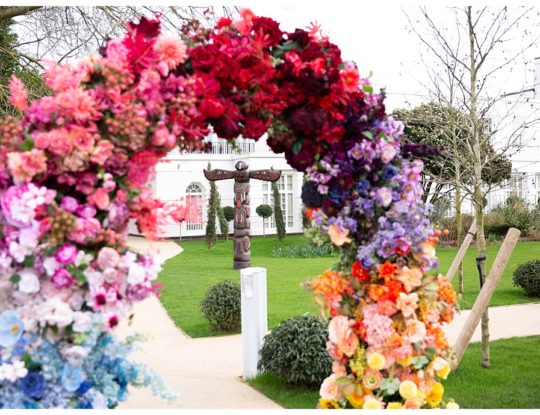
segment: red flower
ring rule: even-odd
[[[264,35],[268,37],[269,46],[277,45],[282,39],[283,33],[279,28],[279,23],[270,18],[264,17],[256,17],[253,21],[253,29],[255,32],[262,31]]]
[[[211,97],[202,99],[200,104],[199,109],[204,116],[208,118],[217,118],[221,116],[225,111],[225,107],[218,99]]]
[[[384,278],[385,282],[391,280],[394,275],[397,268],[396,264],[386,261],[386,262],[380,265],[377,270],[380,278]]]
[[[196,48],[191,49],[189,54],[193,68],[203,71],[207,71],[211,70],[216,59],[216,55],[217,51],[215,46],[211,44],[208,45],[195,47]]]
[[[351,271],[351,275],[355,278],[362,282],[369,281],[371,278],[369,273],[368,270],[362,267],[359,261],[355,261],[353,264]]]
[[[219,30],[223,29],[224,27],[229,26],[231,25],[232,21],[230,18],[223,17],[219,19],[219,20],[217,23],[216,28]]]

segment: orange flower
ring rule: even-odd
[[[397,269],[397,265],[388,261],[386,261],[386,262],[379,266],[378,269],[379,277],[384,279],[386,281],[392,280],[395,275],[396,269]]]
[[[312,220],[313,218],[314,213],[318,211],[320,209],[318,208],[306,208],[305,211],[305,215],[308,219]]]
[[[355,278],[362,282],[367,281],[369,281],[371,277],[367,269],[363,268],[360,263],[359,261],[355,261],[353,264],[351,271],[351,275]]]
[[[346,276],[335,271],[327,270],[324,273],[312,282],[311,288],[315,294],[321,296],[324,300],[328,308],[332,309],[340,307],[340,303],[342,299],[342,295],[349,295],[354,293],[349,280]]]
[[[456,304],[457,302],[457,295],[452,285],[448,284],[447,284],[440,286],[437,293],[440,300],[444,301],[450,304]]]
[[[388,290],[388,288],[383,285],[374,284],[370,284],[368,290],[368,294],[370,298],[374,301],[378,301]]]

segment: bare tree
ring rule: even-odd
[[[516,115],[526,107],[532,108],[526,95],[530,90],[523,87],[524,76],[518,72],[527,62],[527,53],[540,38],[537,28],[538,13],[534,7],[500,8],[466,6],[447,9],[447,14],[436,19],[436,11],[422,7],[415,19],[409,16],[409,25],[427,51],[430,61],[427,65],[437,69],[430,72],[428,90],[441,102],[457,108],[466,115],[467,134],[463,145],[454,146],[458,153],[452,155],[456,162],[456,182],[461,184],[455,189],[462,189],[471,196],[474,204],[477,227],[477,254],[480,261],[481,271],[484,276],[486,247],[484,229],[484,198],[493,186],[485,184],[483,167],[501,154],[510,154],[522,145],[526,129],[539,121],[536,111],[530,110],[525,117],[518,119]],[[489,367],[489,318],[487,311],[482,319],[482,367]],[[517,77],[521,77],[521,85],[512,100],[508,99],[507,89]],[[496,148],[496,152],[482,151],[492,145]],[[472,160],[470,165],[462,164],[462,160]],[[463,177],[471,177],[470,181],[462,180]]]

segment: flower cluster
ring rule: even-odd
[[[195,78],[175,72],[187,59],[187,48],[183,40],[159,35],[159,22],[142,19],[140,25],[130,24],[126,37],[110,41],[100,57],[92,56],[73,65],[50,64],[45,73],[46,82],[54,94],[29,103],[23,84],[14,77],[10,83],[11,101],[22,113],[20,121],[10,118],[0,122],[0,302],[0,406],[5,408],[30,407],[111,408],[127,398],[127,384],[140,385],[145,377],[155,383],[152,373],[124,359],[130,348],[115,341],[111,331],[130,314],[132,305],[157,292],[156,280],[162,266],[158,258],[131,252],[126,246],[128,220],[133,219],[147,236],[152,237],[168,216],[181,221],[187,212],[185,206],[167,205],[154,198],[148,184],[156,164],[173,147],[202,149],[201,139],[206,132],[204,117],[197,110],[197,82]]]

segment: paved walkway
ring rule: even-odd
[[[134,359],[144,362],[161,374],[173,391],[179,395],[178,402],[172,406],[160,399],[152,396],[150,391],[134,389],[128,402],[119,407],[126,409],[139,409],[148,408],[163,409],[167,408],[226,409],[244,408],[261,409],[281,408],[272,401],[242,382],[239,378],[242,372],[242,344],[240,335],[192,339],[177,329],[157,298],[149,298],[135,307],[135,318],[131,329],[149,336],[148,340],[143,344],[140,352],[133,355]],[[490,308],[490,331],[492,340],[517,336],[540,335],[540,303],[495,307]],[[181,248],[174,242],[149,242],[141,238],[130,238],[129,245],[137,250],[156,252],[165,259],[180,254]],[[470,311],[466,310],[458,314],[450,326],[445,329],[451,343],[456,340]],[[471,341],[480,341],[480,328],[478,327]],[[121,334],[129,332],[126,327],[121,327]]]
[[[134,359],[145,363],[159,373],[179,397],[178,401],[172,405],[161,399],[153,396],[149,390],[132,388],[130,399],[121,405],[121,409],[137,409],[150,408],[157,409],[178,408],[211,409],[244,408],[279,409],[278,405],[240,380],[239,377],[242,373],[242,349],[240,336],[233,336],[192,339],[177,329],[158,299],[152,297],[135,306],[135,317],[131,328],[121,327],[120,336],[133,330],[148,336],[148,340],[142,344],[141,350],[133,355]],[[175,242],[149,242],[141,238],[130,238],[129,245],[136,250],[156,252],[164,259],[177,255],[182,251]]]

